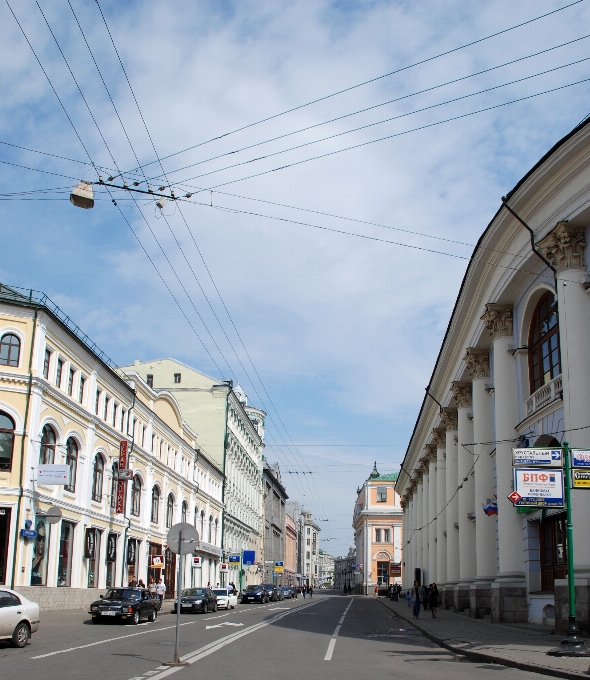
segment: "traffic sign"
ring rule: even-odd
[[[41,517],[50,524],[55,524],[59,522],[62,517],[62,513],[61,509],[56,506],[50,506],[44,514],[38,507],[36,511],[36,515]]]
[[[515,504],[518,503],[519,499],[520,501],[522,497],[521,496],[518,492],[514,491],[507,497]]]
[[[232,563],[239,563],[240,561],[240,555],[230,555],[228,559],[229,562]]]
[[[254,565],[256,561],[255,558],[255,551],[253,550],[244,550],[243,553],[243,557],[242,561],[244,566],[249,566]]]
[[[563,467],[563,450],[560,448],[513,448],[513,466]],[[590,455],[590,451],[587,453]]]
[[[167,543],[170,549],[173,552],[177,554],[190,552],[190,551],[199,540],[199,536],[197,531],[193,525],[181,522],[172,526],[168,532],[167,537]],[[182,551],[181,548],[181,532],[182,534]]]

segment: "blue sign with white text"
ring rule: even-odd
[[[276,561],[275,564],[275,566],[280,566],[280,567],[284,566],[284,562],[282,561]]]
[[[35,530],[25,529],[21,529],[20,531],[20,535],[25,538],[29,539],[33,539],[37,537],[37,531]]]
[[[240,556],[238,555],[230,555],[228,561],[231,562],[240,562]]]
[[[254,565],[255,563],[255,551],[251,550],[244,550],[243,553],[243,565]]]

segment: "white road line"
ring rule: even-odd
[[[326,654],[323,661],[331,661],[336,642],[338,636],[343,622],[346,615],[352,604],[353,600],[351,600],[344,612],[338,624],[335,629],[332,637],[330,640]]]
[[[177,626],[173,625],[168,627],[153,628],[149,630],[127,635],[120,636],[78,646],[48,653],[41,655],[30,657],[32,659],[40,659],[60,654],[71,652],[80,649],[86,648],[124,639],[141,635],[157,632],[168,629],[174,628]],[[196,622],[192,622],[182,623],[181,626],[191,625]]]

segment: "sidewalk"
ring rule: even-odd
[[[493,624],[487,620],[472,619],[464,615],[438,609],[436,618],[432,618],[431,613],[421,611],[419,620],[413,620],[412,611],[405,602],[393,602],[386,598],[380,597],[377,601],[422,632],[429,639],[447,649],[472,661],[499,664],[560,678],[589,678],[588,669],[590,665],[590,658],[552,657],[545,653],[559,644],[562,636],[549,634],[551,629],[527,624]]]

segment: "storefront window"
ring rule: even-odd
[[[37,517],[35,527],[37,535],[33,542],[33,552],[31,572],[31,586],[47,586],[48,551],[49,547],[50,525],[46,520]]]
[[[106,567],[106,587],[115,587],[116,567],[117,543],[118,538],[116,534],[109,534],[107,540]]]
[[[99,568],[99,562],[100,546],[101,532],[97,530],[88,530],[87,533],[87,539],[86,548],[88,552],[88,557],[89,561],[88,566],[88,588],[98,588]],[[92,531],[94,536],[94,542],[93,549],[89,551],[90,545],[89,537],[90,531]]]
[[[71,587],[71,577],[72,555],[74,527],[72,523],[62,521],[61,528],[59,555],[58,563],[57,586],[64,587]]]
[[[130,582],[134,579],[137,580],[136,568],[137,554],[137,539],[129,539],[127,547],[127,558],[128,578],[128,582]]]

